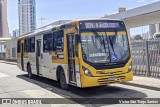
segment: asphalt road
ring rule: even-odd
[[[80,100],[85,100],[90,103],[90,104],[73,104],[49,105],[43,105],[44,106],[48,107],[53,106],[63,106],[67,107],[74,106],[72,107],[79,106],[88,106],[92,107],[101,106],[105,106],[114,107],[112,106],[122,107],[126,106],[126,107],[130,106],[131,107],[140,107],[138,106],[145,107],[151,107],[149,106],[155,107],[159,107],[160,105],[145,105],[121,104],[122,105],[114,104],[109,104],[111,105],[105,104],[91,104],[92,103],[98,102],[100,97],[101,98],[141,98],[139,99],[148,98],[160,98],[160,92],[158,91],[141,88],[130,86],[119,84],[114,84],[106,86],[100,87],[82,89],[75,87],[70,86],[70,90],[67,91],[60,88],[59,83],[51,80],[40,77],[35,76],[34,79],[29,79],[26,74],[26,73],[18,69],[16,65],[11,65],[3,63],[0,63],[0,98],[82,98],[80,99],[74,99],[74,101],[72,101],[68,99],[66,99],[68,103],[80,103]],[[36,105],[25,105],[25,107],[32,107],[36,106]],[[22,106],[20,105],[13,105],[9,107],[15,106],[14,107]],[[3,105],[3,107],[8,107],[8,105]],[[43,106],[41,105],[37,105],[39,107]],[[89,98],[87,99],[82,99],[84,98]]]

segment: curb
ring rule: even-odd
[[[0,61],[0,63],[3,63],[13,65],[17,65],[17,63],[13,63],[9,62]]]
[[[120,83],[120,84],[133,86],[143,88],[149,89],[153,90],[160,91],[160,87],[157,87],[145,85],[139,84],[128,82],[124,83]]]

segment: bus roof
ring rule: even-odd
[[[85,21],[90,20],[119,20],[121,19],[117,19],[105,18],[85,18],[83,19],[77,19],[77,21],[82,21],[87,20]]]
[[[18,40],[21,40],[26,38],[29,37],[29,33],[28,35],[24,35],[19,37]]]
[[[90,19],[86,18],[88,19],[82,19],[74,20],[67,22],[63,24],[55,25],[51,25],[51,24],[47,26],[40,28],[34,31],[27,34],[23,35],[17,39],[22,39],[28,37],[30,35],[32,35],[46,31],[54,31],[58,30],[72,26],[77,25],[79,21],[90,21],[94,20],[92,21],[97,20],[110,20],[121,21],[119,19],[115,19],[105,18],[88,18]]]

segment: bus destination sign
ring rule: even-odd
[[[80,28],[83,29],[100,29],[113,28],[121,28],[121,23],[119,22],[108,22],[104,21],[106,22],[81,22],[80,24]]]

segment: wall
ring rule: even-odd
[[[12,38],[12,39],[6,42],[6,60],[17,60],[17,38]]]

